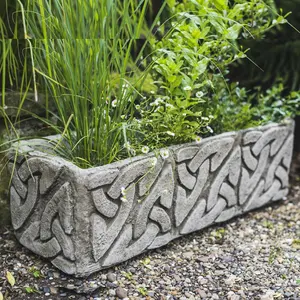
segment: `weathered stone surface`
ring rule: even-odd
[[[165,235],[158,236],[154,239],[152,243],[148,248],[149,249],[153,249],[161,247],[167,244],[175,238],[179,236],[172,235],[169,231],[168,233],[164,234]]]
[[[115,216],[117,212],[118,208],[118,205],[111,201],[109,199],[105,194],[105,192],[101,188],[92,192],[92,196],[94,201],[95,206],[99,213],[109,218],[111,218]]]
[[[215,219],[219,216],[226,206],[226,202],[224,198],[219,198],[217,202],[213,208],[206,214],[204,214],[205,203],[204,199],[200,201],[198,205],[192,212],[190,216],[187,220],[180,232],[181,234],[185,234],[199,230],[208,226],[214,223]]]
[[[89,181],[86,184],[86,185],[89,191],[90,190],[112,183],[119,173],[119,170],[117,169],[109,169],[111,170],[102,171],[98,171],[95,173],[90,175],[87,180]]]
[[[170,230],[171,230],[171,221],[169,216],[164,209],[160,208],[161,207],[154,206],[150,215],[150,219],[158,223],[161,227],[162,232],[166,232]]]
[[[196,181],[195,187],[188,197],[187,192],[184,188],[179,185],[176,187],[175,206],[175,220],[177,228],[181,223],[182,223],[193,207],[199,198],[202,192],[209,175],[209,161],[205,161],[201,166],[199,169],[199,173],[197,179],[197,183]]]
[[[54,237],[52,238],[48,241],[44,243],[38,240],[40,223],[38,222],[34,222],[26,229],[20,238],[20,243],[35,253],[41,256],[48,258],[56,256],[59,252],[60,252],[61,248],[56,238]]]
[[[132,244],[129,243],[132,241],[132,225],[130,224],[126,225],[119,239],[115,243],[112,247],[110,251],[110,255],[106,257],[104,261],[103,266],[108,266],[122,262],[127,260],[143,252],[152,242],[156,236],[159,232],[159,227],[153,223],[149,223],[146,230],[140,238]]]
[[[288,194],[288,174],[291,161],[293,138],[293,123],[278,125],[274,124],[206,139],[199,143],[170,147],[170,157],[165,160],[159,156],[155,161],[153,154],[122,161],[106,166],[83,170],[61,159],[35,152],[26,160],[17,160],[13,176],[11,191],[11,201],[12,221],[17,237],[24,246],[43,257],[50,258],[53,264],[66,273],[84,276],[96,271],[127,260],[147,250],[163,246],[179,236],[202,229],[212,224],[226,221],[242,213],[281,199]]]
[[[222,211],[222,212],[216,220],[215,222],[224,222],[234,217],[237,213],[237,209],[236,207],[232,207],[227,209],[226,209]]]
[[[12,224],[14,229],[16,230],[20,228],[24,223],[29,216],[33,209],[36,203],[38,195],[38,178],[36,177],[34,178],[30,178],[28,181],[28,191],[27,196],[24,203],[22,205],[22,201],[21,198],[14,187],[13,185],[11,188],[11,200],[10,205],[12,217]]]
[[[185,187],[190,190],[192,190],[194,187],[196,182],[196,178],[191,174],[189,172],[185,163],[182,163],[178,165],[178,176],[181,183]]]
[[[268,158],[270,150],[270,146],[266,146],[262,151],[259,158],[258,162],[258,166],[252,174],[252,176],[250,176],[250,172],[244,167],[242,167],[241,184],[240,183],[239,201],[242,206],[247,200],[249,196],[253,191],[254,190],[263,174],[268,162]]]
[[[41,240],[46,240],[52,237],[51,229],[51,225],[53,220],[58,212],[60,219],[61,223],[67,234],[71,234],[73,227],[73,214],[72,210],[73,202],[70,196],[70,185],[67,181],[67,183],[63,184],[60,189],[56,192],[52,198],[47,204],[43,213],[41,217],[41,221],[40,236]]]
[[[58,220],[56,219],[55,219],[52,225],[52,229],[53,233],[61,247],[63,251],[64,256],[70,260],[73,261],[75,260],[74,250],[74,246],[72,241],[70,237],[66,235]]]
[[[160,203],[165,206],[170,207],[172,202],[173,197],[174,185],[172,166],[169,164],[167,164],[166,168],[163,169],[160,179],[157,183],[153,188],[149,195],[146,199],[142,201],[137,217],[135,221],[133,234],[134,238],[138,238],[146,231],[148,222],[149,214],[155,203],[160,199]],[[161,221],[164,222],[164,220]]]
[[[126,202],[121,202],[119,213],[109,226],[105,221],[100,215],[96,214],[93,216],[92,220],[92,244],[93,254],[95,261],[98,261],[106,252],[112,244],[119,234],[119,233],[127,219],[130,213],[133,204],[135,192],[135,185],[131,185],[128,189],[127,198]],[[101,217],[103,219],[100,221]]]
[[[211,141],[205,143],[203,147],[200,147],[198,153],[194,156],[189,164],[189,168],[192,172],[196,172],[196,171],[201,165],[205,160],[214,154],[212,158],[211,159],[211,170],[212,172],[216,170],[220,165],[228,154],[232,148],[234,142],[234,138],[228,137],[227,137],[223,139],[218,139]]]

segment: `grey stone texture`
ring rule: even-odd
[[[66,273],[81,277],[127,260],[149,249],[160,247],[181,236],[204,228],[213,224],[226,221],[239,215],[285,197],[288,192],[288,177],[292,154],[294,123],[290,121],[231,133],[227,133],[204,139],[199,144],[193,143],[169,147],[169,158],[156,157],[153,153],[117,162],[109,165],[83,170],[60,158],[34,150],[28,151],[29,141],[26,145],[27,159],[19,157],[14,169],[10,164],[11,169],[14,173],[11,187],[10,200],[13,227],[20,243],[37,254],[51,260],[54,265]]]

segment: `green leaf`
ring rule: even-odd
[[[198,75],[200,75],[204,73],[206,71],[209,60],[208,58],[203,58],[205,59],[202,59],[199,63],[197,67]]]
[[[146,265],[150,264],[151,261],[149,257],[145,258],[142,262],[142,264]]]
[[[181,12],[183,13],[179,13],[179,15],[185,17],[185,18],[190,20],[194,22],[194,24],[199,25],[201,24],[200,18],[194,14],[192,14],[185,12]],[[216,0],[218,1],[220,0]]]
[[[215,6],[218,10],[223,10],[227,9],[228,5],[228,0],[214,0],[212,1]]]
[[[277,21],[278,24],[284,24],[288,22],[285,18],[286,17],[280,16],[279,16],[276,21]]]
[[[2,293],[0,291],[0,300],[3,300],[4,298]]]
[[[38,270],[33,272],[33,275],[35,278],[39,278],[40,276],[40,272]]]
[[[34,293],[34,289],[30,287],[25,287],[26,294],[27,293]]]
[[[216,20],[212,18],[208,20],[210,21],[210,22],[217,32],[223,34],[224,28],[224,26],[223,26]]]
[[[175,83],[176,77],[175,75],[171,75],[167,77],[168,82],[173,83],[174,81]]]
[[[234,40],[238,38],[240,31],[242,27],[242,25],[240,24],[234,24],[233,26],[229,27],[226,31],[225,38],[230,39],[234,39]]]
[[[138,290],[142,296],[147,296],[148,294],[148,293],[147,289],[143,287],[139,287]]]
[[[7,270],[6,277],[9,283],[12,287],[15,285],[15,279],[13,275],[8,271]]]
[[[173,8],[175,6],[176,2],[176,0],[167,0],[167,5],[171,8]]]
[[[201,34],[199,38],[202,39],[204,39],[210,31],[210,27],[206,26],[208,27],[203,28],[201,32]]]

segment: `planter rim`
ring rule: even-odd
[[[97,166],[93,166],[89,168],[82,168],[78,166],[71,161],[64,158],[55,153],[49,144],[54,141],[59,139],[62,135],[53,135],[47,136],[43,138],[39,138],[25,139],[20,141],[13,144],[9,152],[8,151],[8,156],[11,158],[15,156],[16,151],[18,152],[18,156],[37,157],[48,159],[52,159],[56,160],[65,165],[72,166],[72,168],[76,168],[82,171],[88,171],[86,170],[96,169],[99,171],[104,171],[113,168],[117,168],[131,163],[136,162],[142,159],[156,157],[159,155],[159,151],[163,149],[167,149],[172,152],[174,152],[179,149],[183,147],[193,146],[198,145],[204,142],[208,142],[221,137],[231,136],[244,133],[249,131],[258,130],[265,130],[269,128],[281,126],[291,126],[294,132],[295,122],[292,118],[285,118],[281,123],[271,122],[266,124],[239,130],[226,132],[207,137],[201,139],[200,143],[193,142],[183,143],[178,144],[154,150],[146,154],[140,154],[136,156],[123,159],[105,165]]]

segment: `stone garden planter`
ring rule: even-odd
[[[193,143],[170,147],[167,151],[170,156],[164,159],[158,154],[151,154],[121,161],[108,165],[84,170],[60,158],[32,150],[25,159],[19,156],[14,172],[10,193],[12,223],[17,237],[20,243],[35,253],[50,260],[54,265],[65,273],[83,276],[125,261],[150,249],[160,247],[181,236],[230,219],[246,212],[284,198],[288,193],[288,177],[292,154],[294,125],[292,121],[288,121],[283,124],[277,124],[224,134],[202,140],[199,144]]]

